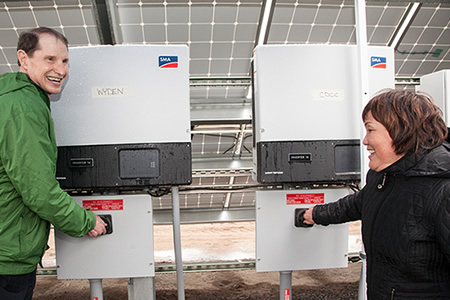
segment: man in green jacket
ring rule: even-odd
[[[87,234],[92,238],[106,233],[105,223],[91,212],[82,208],[66,193],[60,187],[56,179],[57,147],[55,141],[54,125],[50,112],[49,94],[60,92],[63,83],[68,73],[68,41],[63,35],[51,29],[42,27],[22,33],[18,41],[17,53],[20,72],[14,73],[6,73],[0,76],[0,299],[5,300],[31,299],[36,280],[36,268],[46,250],[51,222],[59,230],[73,237],[81,237]]]

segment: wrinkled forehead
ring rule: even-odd
[[[68,48],[64,42],[59,39],[55,36],[54,36],[50,34],[44,33],[39,35],[39,38],[37,46],[36,51],[41,51],[45,54],[51,55],[68,56]]]
[[[68,49],[68,48],[64,41],[59,38],[56,36],[49,33],[41,33],[39,34],[38,35],[38,49],[42,48],[43,47],[48,44],[52,44],[64,46],[64,48]]]

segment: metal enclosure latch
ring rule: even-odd
[[[294,219],[294,223],[295,227],[303,227],[308,228],[313,226],[313,224],[308,224],[304,223],[305,219],[304,218],[304,214],[308,208],[296,208],[294,213],[295,213]]]

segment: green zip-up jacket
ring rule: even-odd
[[[50,225],[71,236],[76,237],[84,236],[95,227],[96,219],[93,213],[82,208],[66,193],[61,189],[56,178],[57,145],[55,141],[54,126],[50,111],[50,103],[49,98],[45,91],[33,83],[25,73],[6,73],[0,76],[0,275],[25,274],[35,270],[47,247]]]

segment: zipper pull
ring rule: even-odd
[[[383,187],[384,187],[387,175],[387,173],[384,173],[384,177],[383,178],[382,183],[377,185],[377,188],[381,190]]]
[[[394,300],[395,288],[393,288],[391,292],[391,300]]]

